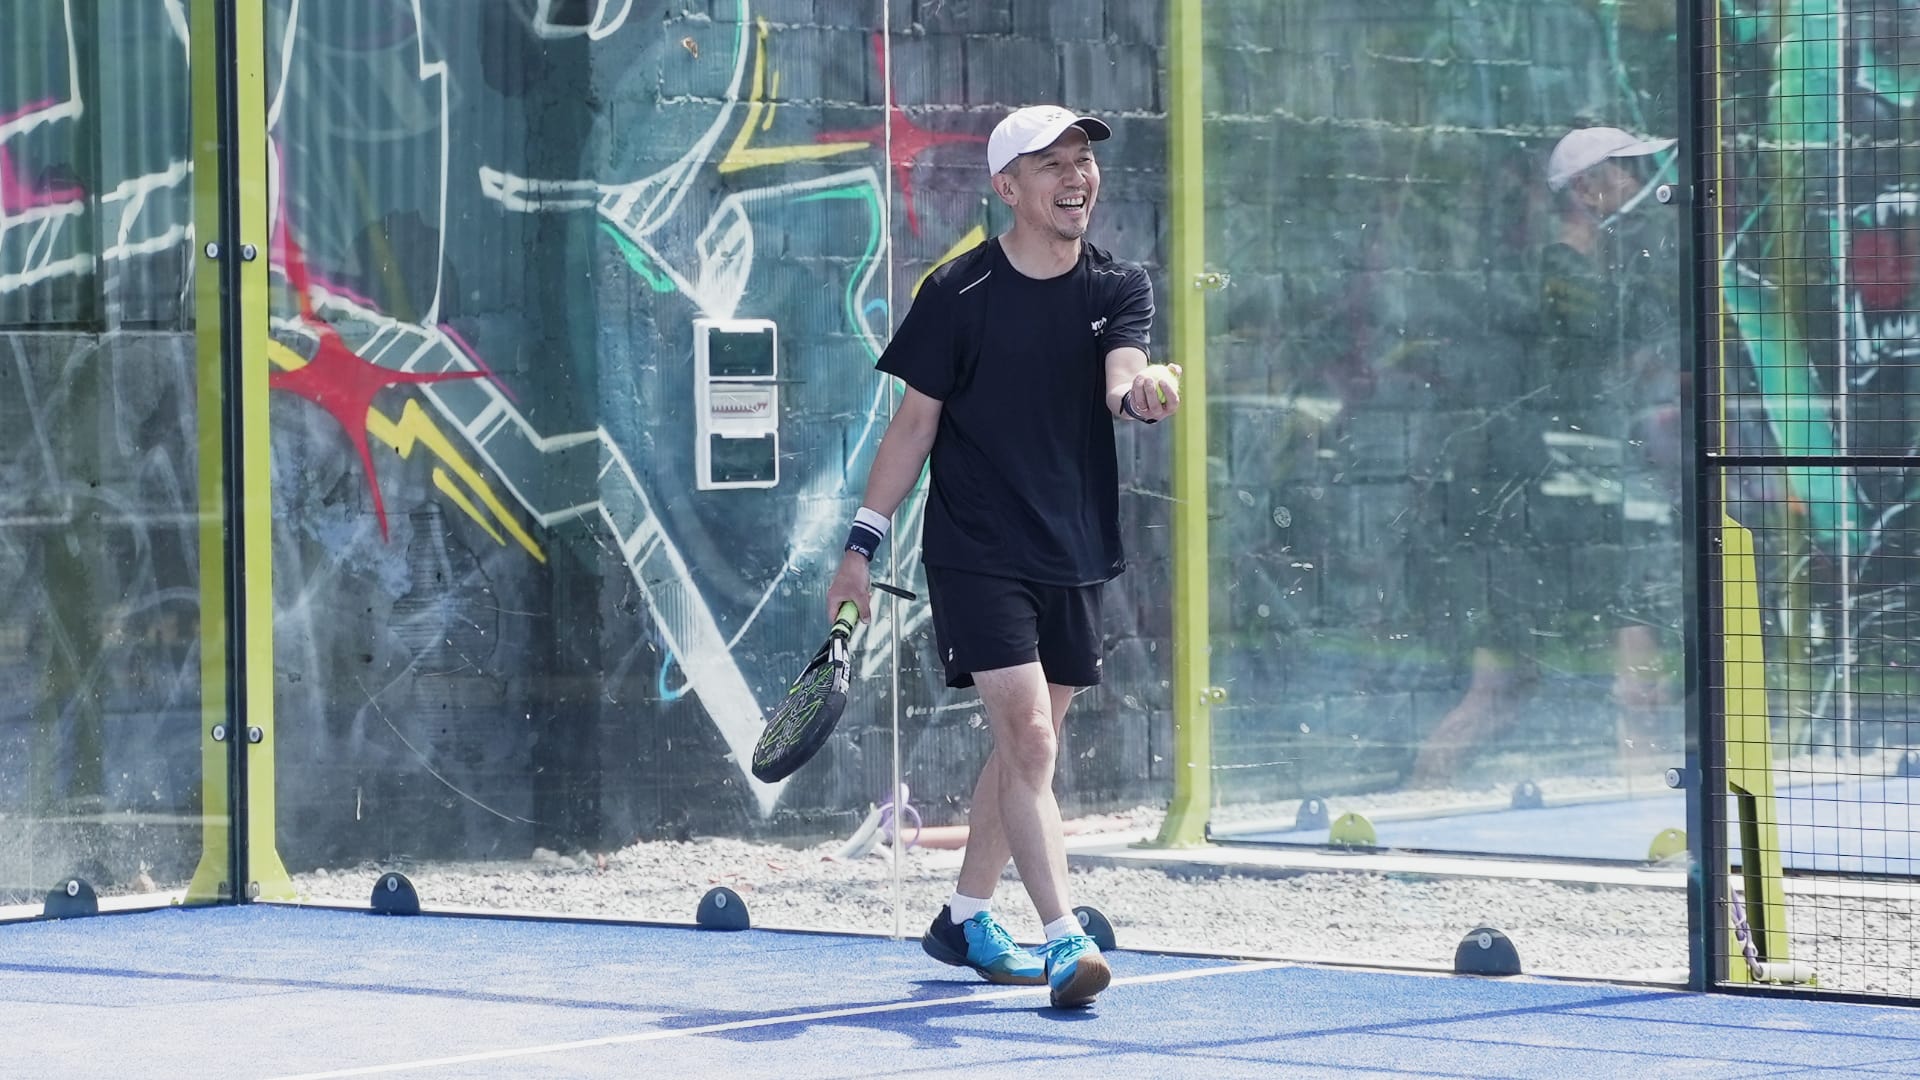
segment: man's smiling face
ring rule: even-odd
[[[1013,210],[1018,223],[1032,232],[1063,240],[1075,240],[1085,235],[1100,185],[1099,169],[1086,133],[1078,127],[1070,127],[1048,148],[1019,156],[995,178],[995,189]]]

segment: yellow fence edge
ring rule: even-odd
[[[1166,819],[1153,847],[1183,847],[1204,844],[1211,799],[1211,707],[1217,696],[1210,686],[1208,478],[1205,270],[1205,207],[1202,0],[1171,0],[1169,7],[1169,85],[1168,126],[1171,218],[1168,287],[1171,294],[1170,361],[1183,365],[1181,411],[1172,424],[1173,716],[1173,792]]]

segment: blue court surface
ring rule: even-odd
[[[1538,980],[1507,981],[1116,952],[1116,983],[1093,1009],[1066,1013],[1046,1008],[1043,990],[993,987],[927,960],[911,940],[530,921],[413,917],[261,905],[0,925],[0,1077],[180,1077],[892,1077],[997,1076],[1188,1078],[1362,1076],[1476,1077],[1633,1077],[1920,1076],[1920,1010]]]
[[[1678,792],[1657,797],[1454,814],[1374,822],[1379,847],[1397,850],[1470,853],[1480,855],[1646,862],[1654,836],[1666,829],[1686,829],[1684,794]],[[1787,870],[1910,876],[1920,871],[1920,839],[1913,810],[1920,797],[1920,778],[1893,778],[1859,783],[1782,786],[1776,796],[1779,843]],[[1321,844],[1326,833],[1287,828],[1216,833],[1215,840],[1243,843]],[[1737,812],[1730,798],[1728,815]]]

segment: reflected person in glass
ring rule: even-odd
[[[1119,527],[1115,422],[1156,424],[1179,409],[1179,366],[1148,361],[1154,298],[1146,272],[1084,241],[1101,186],[1092,143],[1111,137],[1107,123],[1060,108],[1042,105],[1012,112],[991,133],[987,155],[991,189],[1012,212],[1012,227],[933,271],[877,365],[905,383],[904,396],[876,453],[862,503],[828,594],[828,611],[851,599],[867,618],[870,558],[926,465],[930,467],[922,546],[935,633],[949,688],[976,687],[989,721],[994,744],[977,782],[969,813],[969,838],[956,891],[921,941],[929,955],[999,983],[1048,984],[1055,1007],[1088,1006],[1110,981],[1109,966],[1071,911],[1062,824],[1052,784],[1064,720],[1075,691],[1101,681],[1100,592],[1125,567]],[[1010,858],[1042,922],[1046,943],[1037,953],[1018,947],[990,911],[991,898]]]
[[[1670,216],[1634,213],[1648,203],[1675,139],[1643,139],[1611,127],[1572,131],[1560,141],[1549,161],[1548,185],[1557,195],[1559,238],[1543,260],[1545,331],[1552,340],[1573,343],[1608,375],[1598,394],[1606,415],[1601,435],[1619,439],[1618,534],[1621,562],[1610,606],[1602,615],[1612,637],[1612,701],[1619,766],[1630,779],[1662,773],[1680,747],[1678,660],[1681,652],[1680,437],[1682,388],[1677,316],[1669,270],[1674,223]]]
[[[1468,690],[1422,744],[1413,769],[1417,787],[1454,782],[1470,751],[1484,757],[1524,709],[1543,667],[1580,677],[1584,655],[1609,654],[1613,678],[1607,695],[1618,767],[1629,779],[1663,768],[1679,734],[1675,668],[1679,644],[1678,448],[1680,397],[1677,327],[1671,295],[1662,291],[1659,230],[1672,224],[1634,216],[1655,188],[1655,165],[1675,140],[1644,139],[1612,127],[1577,128],[1558,140],[1545,165],[1545,184],[1551,203],[1551,239],[1537,254],[1537,309],[1525,332],[1533,362],[1522,398],[1503,407],[1490,427],[1493,458],[1484,487],[1496,496],[1481,516],[1478,542],[1495,550],[1488,609],[1478,621]],[[1575,581],[1561,582],[1555,568],[1569,566]],[[1558,707],[1578,709],[1578,703],[1556,698]]]

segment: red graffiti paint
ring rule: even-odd
[[[287,278],[299,301],[301,320],[319,334],[318,344],[307,364],[294,370],[275,370],[269,377],[269,387],[305,398],[328,412],[341,426],[359,456],[370,489],[383,541],[389,537],[384,501],[370,454],[368,416],[376,396],[389,386],[422,384],[485,377],[482,371],[402,372],[369,362],[352,351],[334,328],[315,315],[310,298],[310,281],[301,251],[283,217],[276,237],[282,253]]]
[[[1898,310],[1906,307],[1915,281],[1916,259],[1910,242],[1903,242],[1905,230],[1873,229],[1856,231],[1851,238],[1847,263],[1848,279],[1867,310],[1878,311]]]
[[[918,159],[929,150],[939,145],[964,142],[983,143],[986,137],[971,134],[931,132],[915,124],[897,103],[889,111],[886,123],[857,131],[824,132],[815,137],[819,143],[863,141],[882,146],[891,130],[892,146],[891,162],[903,199],[910,231],[916,236],[921,235],[913,195],[912,170]],[[883,35],[876,32],[873,38],[877,67],[886,72],[890,82],[892,73],[886,70]]]
[[[72,185],[54,185],[36,187],[19,178],[7,151],[0,147],[0,214],[18,213],[34,209],[80,202],[86,197],[85,189]]]
[[[0,216],[36,209],[79,202],[85,198],[86,191],[77,185],[57,184],[42,186],[29,183],[18,174],[14,161],[6,148],[0,145]],[[59,103],[49,99],[30,104],[0,116],[0,126],[25,116],[54,107]]]

